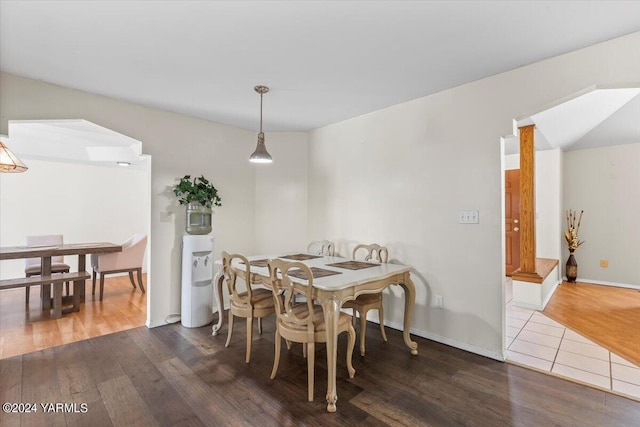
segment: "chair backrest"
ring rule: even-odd
[[[387,248],[374,243],[368,245],[364,244],[360,244],[355,247],[352,253],[352,259],[356,260],[357,252],[359,251],[363,254],[366,249],[366,254],[363,261],[377,261],[383,263],[388,263],[388,252]]]
[[[63,235],[35,235],[31,236],[25,236],[25,244],[28,246],[57,246],[63,244]],[[35,266],[39,266],[41,263],[41,258],[30,258],[25,260],[25,268],[27,268]],[[54,263],[64,263],[64,256],[53,256],[51,260],[53,264]]]
[[[314,327],[313,322],[314,306],[312,297],[313,291],[313,277],[310,269],[304,263],[298,262],[288,262],[278,259],[273,259],[268,262],[270,281],[275,303],[276,313],[279,321],[296,328],[305,329],[310,335],[308,339],[313,340]],[[298,278],[294,281],[290,276],[293,271],[300,272],[307,278]],[[305,297],[305,302],[295,303],[295,295],[301,295]],[[301,304],[306,304],[307,310],[294,310],[294,306],[297,306]]]
[[[237,303],[246,304],[250,303],[252,295],[251,282],[250,263],[244,255],[240,254],[230,254],[224,250],[222,253],[223,273],[229,292],[231,299]],[[237,286],[237,282],[238,276],[245,281],[246,289],[246,293],[238,292]]]
[[[307,248],[307,252],[310,254],[330,256],[335,256],[335,247],[334,243],[327,240],[316,240],[310,242]]]
[[[147,245],[147,235],[137,233],[132,236],[122,244],[123,250],[121,261],[127,267],[142,267],[144,257]]]
[[[139,233],[138,232],[121,244],[122,248],[122,252],[103,254],[91,254],[91,267],[103,271],[131,268],[142,268],[147,246],[147,235]]]

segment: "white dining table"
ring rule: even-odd
[[[279,258],[285,261],[299,261],[309,266],[338,272],[338,274],[313,279],[313,297],[323,308],[327,331],[327,340],[326,344],[327,356],[328,379],[326,399],[328,412],[335,412],[337,399],[336,381],[337,335],[339,313],[344,302],[355,299],[358,295],[382,292],[389,285],[398,285],[404,289],[405,299],[403,334],[405,343],[413,355],[418,355],[417,343],[410,339],[410,326],[415,304],[415,287],[410,276],[411,267],[399,264],[383,263],[370,263],[371,267],[354,270],[329,265],[353,261],[342,257],[301,254],[264,255],[247,257],[251,264],[250,272],[252,276],[249,280],[253,283],[259,282],[266,287],[270,288],[269,272],[265,262],[270,259]],[[212,335],[217,335],[223,324],[223,298],[222,291],[224,279],[221,259],[214,262],[219,268],[214,280],[214,287],[218,313],[218,322],[213,327]],[[299,259],[299,257],[312,257],[309,259]],[[239,270],[245,269],[238,263]]]

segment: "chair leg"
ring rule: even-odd
[[[350,378],[354,378],[355,373],[355,369],[353,367],[352,363],[352,359],[353,351],[355,346],[356,336],[355,330],[351,324],[347,331],[348,333],[347,361],[346,359],[348,372]]]
[[[288,350],[291,350],[291,341],[287,340],[285,340],[286,344]]]
[[[134,289],[136,289],[136,285],[134,280],[133,271],[129,271],[129,275],[130,281]]]
[[[356,309],[355,306],[352,310],[352,323],[354,326],[355,328],[356,322]]]
[[[315,346],[315,342],[309,342],[304,345],[307,349],[308,378],[308,401],[313,401],[314,389],[314,366]]]
[[[233,328],[233,323],[234,317],[231,311],[232,310],[229,310],[228,333],[227,340],[225,344],[225,347],[229,347],[230,342],[232,334]]]
[[[29,305],[30,297],[30,286],[26,286],[25,289],[26,294],[25,297],[27,307]]]
[[[70,291],[69,287],[70,289],[70,284],[69,282],[65,282],[66,294],[66,296],[69,296]]]
[[[365,356],[365,341],[366,333],[367,315],[366,317],[367,312],[365,311],[361,311],[360,314],[360,350],[361,356]]]
[[[274,363],[271,374],[270,378],[273,379],[275,378],[278,368],[280,356],[281,348],[281,339],[278,328],[276,326],[275,337],[275,346]]]
[[[261,336],[262,332],[262,318],[257,318],[258,330],[258,331]]]
[[[96,272],[97,271],[93,270],[92,279],[92,295],[95,295],[96,279]]]
[[[105,274],[104,273],[100,273],[100,301],[104,300],[103,299],[104,287]]]
[[[145,291],[146,293],[142,278],[142,268],[140,268],[135,271],[137,271],[138,285],[143,294]]]
[[[253,317],[247,317],[247,333],[246,331],[247,339],[246,354],[245,361],[247,364],[250,363],[251,350],[252,340],[252,329]]]
[[[381,333],[383,340],[383,341],[387,342],[387,339],[384,324],[384,311],[383,306],[381,301],[379,308],[379,318]]]
[[[306,343],[303,343],[303,357],[306,358],[307,358],[308,351],[308,347]]]

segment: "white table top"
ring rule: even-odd
[[[382,263],[382,264],[372,262],[372,264],[380,264],[373,267],[356,270],[352,270],[326,265],[340,262],[353,261],[347,258],[326,256],[300,261],[309,267],[315,267],[340,272],[340,274],[316,278],[312,281],[315,288],[330,291],[334,291],[381,279],[410,271],[411,267],[399,264]],[[293,260],[281,257],[286,254],[272,255],[260,255],[246,257],[249,261],[278,258],[288,262],[296,262]],[[269,277],[268,267],[263,267],[251,266],[251,272],[260,276]],[[233,264],[234,268],[242,269],[245,267],[238,261]],[[301,283],[307,282],[291,277],[292,280]],[[217,259],[215,263],[221,267],[222,261]]]

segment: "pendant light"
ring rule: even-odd
[[[265,140],[263,131],[262,130],[262,115],[263,95],[269,91],[269,87],[258,85],[260,86],[255,86],[254,90],[260,94],[260,126],[256,150],[251,155],[249,161],[255,163],[272,163],[272,157],[267,151],[264,140]]]
[[[5,144],[0,141],[0,172],[5,173],[17,173],[24,172],[28,169],[26,165],[15,156]]]

